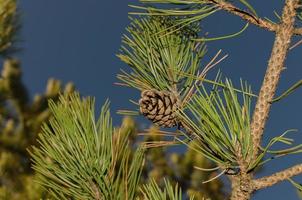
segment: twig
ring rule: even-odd
[[[302,35],[302,28],[298,28],[294,29],[294,34],[297,35]]]
[[[277,24],[275,24],[267,20],[263,19],[260,18],[248,12],[244,11],[239,8],[238,8],[231,3],[227,2],[224,0],[208,0],[208,2],[216,5],[221,9],[226,11],[232,14],[240,17],[244,20],[261,28],[267,29],[267,30],[275,32],[279,29],[279,25]],[[293,34],[298,35],[302,35],[302,28],[297,28],[293,29]]]
[[[277,173],[273,174],[272,175],[257,179],[253,181],[254,189],[257,190],[272,186],[280,182],[288,179],[301,173],[302,173],[302,164],[298,164],[300,165],[297,165]]]
[[[248,22],[258,26],[262,28],[264,28],[270,31],[276,31],[278,27],[278,25],[272,23],[266,20],[265,20],[253,15],[254,14],[249,13],[238,8],[231,3],[227,2],[223,0],[208,0],[208,2],[216,5],[221,9],[226,11],[232,14],[236,15],[240,17]]]

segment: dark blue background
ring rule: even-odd
[[[113,114],[118,109],[132,107],[128,99],[135,99],[139,96],[137,91],[113,85],[117,80],[116,76],[120,68],[128,68],[115,57],[120,46],[121,36],[128,23],[127,13],[131,10],[127,5],[138,3],[133,0],[110,0],[106,1],[96,0],[58,0],[42,1],[20,1],[20,9],[22,13],[22,22],[23,26],[21,37],[24,41],[21,45],[24,49],[19,55],[23,64],[24,80],[32,94],[44,91],[46,83],[49,77],[53,77],[65,81],[63,82],[73,81],[82,94],[96,97],[97,106],[101,106],[108,96],[111,101]],[[273,42],[273,34],[251,25],[243,35],[233,39],[208,43],[209,50],[208,59],[221,49],[230,56],[219,66],[224,74],[232,78],[234,83],[239,85],[239,77],[243,78],[253,85],[253,90],[258,91],[260,87],[270,53]],[[268,138],[279,135],[287,129],[294,128],[301,130],[293,135],[297,142],[302,142],[301,136],[302,124],[301,111],[302,89],[299,89],[295,94],[280,102],[273,105],[270,118],[267,125],[264,144],[267,144]],[[209,37],[220,36],[238,31],[244,24],[241,20],[222,11],[209,18],[202,23],[202,28],[209,33]],[[283,72],[278,92],[279,94],[302,77],[301,55],[302,46],[291,51],[286,62],[287,70]],[[253,199],[262,200],[270,199],[283,200],[293,200],[298,199],[296,191],[289,182],[284,182],[271,188],[258,192]],[[275,160],[267,164],[259,176],[266,175],[293,165],[302,161],[302,156],[297,155]],[[260,16],[273,18],[273,10],[280,12],[283,1],[262,1],[251,1]],[[122,117],[114,114],[114,124],[118,125]],[[302,181],[298,176],[296,180]]]

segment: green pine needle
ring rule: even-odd
[[[220,37],[208,38],[200,38],[194,40],[196,41],[201,41],[205,42],[214,41],[227,39],[235,37],[240,35],[241,34],[248,28],[249,24],[250,23],[246,23],[244,27],[240,30],[237,32],[232,34],[226,35]]]
[[[297,89],[302,86],[302,80],[300,80],[298,81],[288,89],[284,92],[278,97],[273,99],[272,102],[274,102],[272,103],[277,102],[286,97],[296,90]]]
[[[290,178],[288,178],[288,180],[301,194],[302,188],[302,184],[297,182]],[[301,196],[300,194],[299,196]]]
[[[136,194],[141,172],[143,161],[143,151],[140,147],[132,157],[131,150],[128,145],[128,135],[115,132],[113,128],[109,110],[108,100],[102,108],[101,113],[97,121],[95,119],[94,98],[89,98],[81,99],[77,93],[69,96],[61,96],[58,105],[51,100],[49,104],[53,116],[50,120],[49,124],[44,124],[42,132],[39,137],[39,141],[40,147],[33,147],[33,151],[30,153],[32,157],[34,170],[39,174],[38,182],[48,189],[55,199],[114,199],[119,200],[130,199],[134,199]]]
[[[243,92],[242,98],[239,98],[238,93],[234,90],[230,81],[226,80],[225,84],[227,87],[220,92],[216,90],[208,92],[204,86],[197,93],[188,104],[186,111],[180,113],[181,116],[186,127],[191,127],[193,135],[191,137],[195,138],[200,148],[195,149],[219,165],[232,168],[236,168],[238,166],[236,159],[238,156],[238,147],[241,147],[241,156],[246,159],[252,150],[251,144],[250,125],[250,116],[251,96],[247,95],[251,93],[250,87],[246,84],[242,84],[241,88]]]
[[[175,187],[173,187],[171,183],[168,180],[164,179],[164,190],[161,189],[157,183],[153,180],[151,180],[149,184],[143,186],[142,190],[141,188],[144,198],[142,199],[147,200],[182,200],[182,192],[180,188],[176,183]],[[190,198],[190,200],[192,200],[195,198]]]
[[[145,4],[142,6],[130,6],[136,9],[141,10],[141,12],[132,12],[129,14],[142,15],[147,15],[152,16],[156,15],[163,16],[181,16],[183,17],[179,20],[179,24],[183,24],[184,26],[188,25],[192,23],[199,22],[209,16],[213,14],[220,9],[218,6],[208,1],[193,0],[189,1],[181,0],[142,0],[140,1]],[[210,38],[197,38],[196,41],[213,41],[231,38],[235,37],[241,34],[247,28],[248,24],[246,24],[243,29],[238,32],[234,34],[226,35],[220,37]],[[256,11],[247,0],[237,0],[242,4],[250,11],[252,15],[256,17],[258,16]],[[168,7],[166,6],[162,6],[159,4],[168,4],[172,5]]]
[[[132,24],[127,28],[128,34],[123,35],[123,45],[121,49],[121,53],[118,56],[122,61],[129,65],[132,70],[131,72],[123,72],[117,76],[123,83],[123,84],[140,90],[151,89],[177,91],[186,88],[194,83],[194,79],[191,77],[185,77],[181,75],[182,73],[191,74],[197,74],[200,67],[200,61],[205,54],[206,50],[203,43],[192,41],[191,39],[196,37],[199,29],[198,24],[187,27],[182,27],[177,24],[178,18],[156,17],[148,17],[141,19],[132,19]]]
[[[262,153],[260,153],[256,160],[250,165],[249,169],[252,170],[257,167],[263,165],[272,160],[276,158],[291,154],[295,154],[300,153],[302,152],[302,144],[301,144],[294,146],[293,145],[294,140],[290,138],[285,137],[285,135],[291,132],[296,132],[299,130],[293,129],[289,129],[279,136],[277,137],[272,138],[264,149],[262,147]],[[285,144],[292,146],[292,147],[280,150],[270,150],[271,147],[277,142]],[[268,153],[270,154],[274,154],[277,156],[274,156],[268,159],[264,160],[263,161],[264,156]]]

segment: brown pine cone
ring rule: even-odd
[[[146,90],[141,93],[141,99],[139,100],[140,110],[141,113],[154,123],[159,126],[168,127],[172,127],[177,125],[176,112],[178,107],[178,103],[177,98],[175,95],[170,92],[166,91],[148,90]]]

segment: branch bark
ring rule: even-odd
[[[208,0],[209,3],[216,5],[221,9],[226,11],[234,15],[238,16],[244,20],[261,28],[263,28],[276,33],[279,28],[279,24],[275,24],[267,20],[263,19],[260,18],[246,11],[244,11],[239,8],[235,6],[231,3],[223,0]],[[302,28],[295,28],[292,32],[296,35],[302,35]]]
[[[258,153],[263,133],[267,119],[268,118],[272,100],[275,94],[279,80],[282,69],[283,70],[286,57],[293,34],[294,29],[294,25],[296,14],[296,9],[299,4],[299,0],[286,0],[282,15],[282,21],[278,28],[276,33],[275,40],[265,76],[260,90],[259,96],[257,101],[252,119],[251,128],[251,134],[253,139],[254,151],[252,158],[253,161],[258,154]]]
[[[232,187],[232,191],[230,199],[233,200],[249,200],[252,194],[253,190],[252,180],[252,176],[248,174],[244,173],[242,173],[236,176],[232,177],[231,176]]]
[[[297,35],[302,35],[302,28],[298,28],[294,29],[294,34]]]
[[[276,30],[278,26],[277,24],[274,24],[266,20],[264,20],[248,12],[244,11],[237,7],[232,4],[232,3],[224,1],[225,0],[208,0],[210,4],[211,3],[217,5],[220,9],[224,10],[232,14],[240,17],[248,22],[253,24],[262,28],[264,28],[270,31],[276,31]]]
[[[273,186],[273,185],[292,177],[302,173],[302,164],[300,164],[295,166],[294,166],[283,171],[279,172],[276,173],[269,176],[264,177],[253,181],[254,189],[256,190],[263,189],[267,187]]]
[[[247,20],[257,25],[276,32],[275,39],[271,55],[260,91],[252,119],[251,128],[251,133],[253,141],[253,153],[247,162],[253,162],[256,160],[261,143],[263,132],[269,113],[272,101],[276,91],[281,72],[283,69],[286,57],[294,31],[294,25],[296,14],[296,9],[299,4],[299,0],[286,0],[285,3],[282,14],[281,23],[275,26],[261,24],[258,20],[244,13],[236,11],[231,5],[227,4],[222,8]],[[302,173],[302,166],[294,167],[284,171],[268,177],[254,181],[252,179],[254,174],[246,172],[246,163],[244,166],[240,166],[241,172],[240,174],[232,179],[232,189],[231,200],[248,200],[253,192],[257,189],[268,187],[291,176]],[[220,4],[226,2],[215,0],[211,0],[212,2],[216,2]],[[238,163],[240,163],[240,156],[238,159]]]

